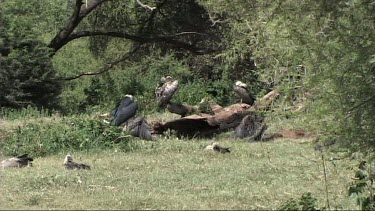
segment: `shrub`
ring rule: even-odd
[[[357,202],[357,205],[363,210],[375,210],[375,198],[373,185],[372,185],[375,178],[374,169],[373,164],[369,165],[366,161],[362,161],[359,166],[359,168],[355,171],[354,180],[350,186],[348,190],[348,193],[350,197],[355,197]]]
[[[7,107],[25,107],[28,105],[34,105],[40,107],[52,107],[56,102],[56,98],[61,91],[61,85],[57,78],[50,59],[47,48],[37,41],[27,41],[16,48],[12,49],[6,57],[0,57],[0,106]]]
[[[124,151],[131,150],[132,146],[130,142],[130,136],[124,136],[122,133],[121,128],[109,126],[109,125],[98,120],[86,117],[72,117],[68,119],[64,118],[57,122],[49,121],[44,121],[41,123],[35,122],[31,122],[21,127],[20,125],[14,132],[8,133],[5,140],[3,143],[2,150],[5,155],[20,155],[18,154],[28,153],[33,156],[44,156],[64,151],[73,151],[80,150],[89,151],[95,149],[99,149],[118,148]]]
[[[317,199],[313,197],[311,193],[307,192],[308,193],[304,193],[298,201],[295,199],[291,199],[284,203],[279,209],[280,210],[306,210],[310,211],[313,210],[317,210],[316,205]]]

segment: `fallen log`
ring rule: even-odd
[[[243,107],[236,105],[232,105],[231,107],[223,109],[222,111],[213,115],[206,114],[192,115],[184,117],[180,119],[170,121],[163,123],[158,122],[154,123],[153,128],[154,133],[161,134],[168,130],[175,130],[178,136],[191,137],[205,137],[210,136],[216,133],[220,133],[236,127],[240,124],[242,118],[248,114],[247,107]]]
[[[253,110],[268,110],[274,101],[278,98],[280,94],[278,90],[272,90],[257,101],[256,101],[252,107]]]

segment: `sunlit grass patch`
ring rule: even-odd
[[[1,189],[5,191],[0,202],[5,209],[112,209],[276,209],[284,202],[290,198],[298,198],[305,192],[311,192],[319,201],[321,207],[325,205],[325,187],[323,171],[320,155],[315,151],[310,143],[297,143],[286,140],[264,143],[250,143],[224,138],[214,139],[224,146],[231,147],[232,152],[227,154],[208,153],[203,150],[204,145],[211,143],[213,139],[193,140],[180,140],[174,138],[152,142],[139,141],[140,147],[127,153],[108,150],[86,153],[73,152],[73,157],[79,162],[83,162],[92,166],[92,171],[66,171],[62,165],[65,154],[61,154],[35,159],[33,168],[13,169],[2,172]],[[327,162],[327,169],[329,192],[329,199],[332,207],[341,208],[350,208],[351,204],[344,204],[347,200],[346,188],[353,170],[348,169],[348,161],[340,160],[334,162]]]

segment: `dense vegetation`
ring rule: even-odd
[[[253,95],[259,98],[272,89],[279,89],[281,96],[266,115],[269,121],[287,127],[305,129],[315,133],[323,141],[334,141],[346,150],[361,151],[372,155],[375,139],[375,2],[370,0],[308,0],[304,1],[282,0],[245,1],[241,0],[111,0],[27,0],[0,0],[0,154],[11,155],[30,152],[35,156],[48,156],[63,152],[78,150],[83,151],[112,149],[126,151],[137,147],[119,128],[109,127],[99,120],[98,113],[109,112],[120,98],[127,94],[133,94],[140,105],[139,114],[151,116],[158,114],[154,91],[161,77],[168,74],[180,80],[180,88],[173,99],[195,105],[204,97],[212,98],[221,105],[228,105],[237,101],[232,91],[233,82],[240,80],[248,84]],[[299,201],[293,200],[284,205],[283,209],[315,209],[315,198],[307,193]],[[304,106],[304,111],[293,112],[297,106]],[[365,194],[364,200],[374,201]]]
[[[182,86],[176,97],[179,101],[195,104],[203,97],[210,96],[223,105],[233,102],[231,88],[234,81],[239,79],[249,84],[254,95],[262,96],[267,90],[277,88],[283,91],[283,97],[274,108],[282,112],[299,103],[309,107],[302,116],[309,119],[310,127],[323,137],[349,143],[355,147],[374,145],[374,83],[374,24],[375,2],[366,0],[304,1],[209,1],[187,0],[174,1],[164,0],[139,2],[135,1],[88,1],[88,6],[82,1],[25,1],[6,0],[1,2],[0,21],[0,54],[1,106],[5,108],[34,106],[58,110],[66,114],[89,112],[96,107],[107,109],[126,93],[136,95],[144,112],[152,112],[155,107],[153,90],[162,75],[170,74],[179,79]]]

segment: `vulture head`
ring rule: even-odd
[[[244,83],[240,81],[236,81],[235,86],[241,87],[246,89],[247,88],[247,84]]]

